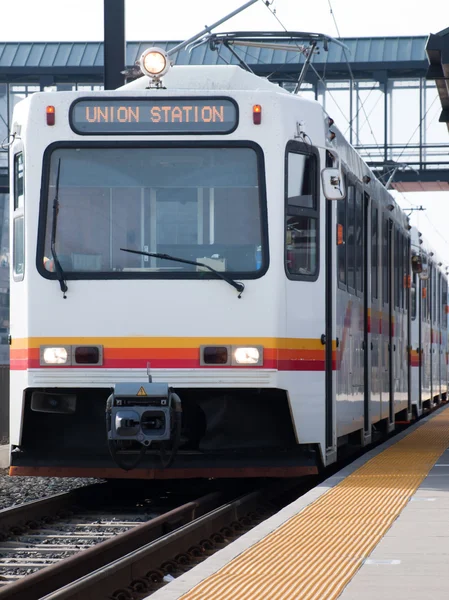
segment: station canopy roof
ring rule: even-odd
[[[351,68],[359,74],[365,70],[368,74],[378,69],[384,72],[393,71],[400,76],[416,76],[416,71],[425,72],[428,65],[426,50],[427,36],[401,37],[343,38],[341,40],[349,49],[346,54],[341,46],[330,42],[328,53],[321,47],[320,52],[313,57],[313,65],[322,73],[326,68],[326,78],[348,77],[347,60],[351,63]],[[103,62],[103,42],[0,42],[0,77],[4,81],[7,74],[16,76],[22,73],[58,73],[63,69],[67,73],[97,71],[102,74]],[[251,66],[257,66],[257,72],[263,74],[264,69],[290,72],[296,70],[304,61],[304,57],[301,53],[270,49],[240,46],[235,48],[239,55]],[[219,52],[212,50],[206,42],[190,51],[182,50],[173,57],[176,64],[187,65],[239,64],[228,48],[221,47]],[[167,50],[177,45],[179,41],[150,41],[146,42],[126,42],[126,67],[132,67],[146,48],[156,45]]]

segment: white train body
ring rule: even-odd
[[[36,93],[14,108],[11,154],[11,233],[13,255],[11,281],[11,474],[49,474],[118,477],[285,476],[309,473],[336,460],[338,447],[347,442],[368,444],[374,431],[391,430],[397,421],[410,420],[413,402],[419,415],[423,403],[442,400],[447,392],[445,299],[447,304],[447,281],[440,273],[440,319],[434,325],[432,348],[442,359],[430,377],[425,371],[422,395],[418,395],[410,355],[414,325],[410,313],[410,237],[407,218],[340,134],[330,143],[328,119],[321,106],[233,66],[173,67],[164,79],[165,89],[149,88],[146,76],[116,91]],[[148,393],[148,370],[154,383],[168,384],[182,405],[182,428],[172,466],[163,469],[158,441],[148,446],[138,466],[130,473],[118,467],[109,454],[104,413],[107,399],[120,384],[140,401]],[[324,197],[321,173],[339,155],[348,198],[332,202]],[[123,461],[133,459],[141,447],[139,439],[125,436],[115,447]],[[212,267],[219,275],[202,266],[127,253],[119,248],[163,254]],[[240,298],[234,284],[244,283]]]

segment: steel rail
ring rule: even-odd
[[[206,513],[221,503],[224,497],[221,492],[212,492],[194,501],[188,502],[132,529],[62,560],[41,570],[26,576],[15,582],[9,584],[0,589],[0,600],[35,600],[58,589],[74,580],[100,568],[123,555],[133,551],[152,540],[156,539],[180,527],[201,515]]]
[[[0,510],[0,540],[8,534],[14,528],[25,529],[30,528],[36,522],[49,516],[55,517],[62,511],[72,508],[76,505],[85,505],[87,501],[91,502],[92,496],[94,493],[96,501],[101,501],[107,498],[108,494],[108,486],[104,483],[94,483],[94,484],[82,487],[76,489],[37,500],[28,502],[12,507]]]
[[[116,600],[138,597],[153,591],[152,584],[162,581],[163,573],[160,569],[163,564],[173,564],[175,557],[179,559],[185,569],[189,560],[189,550],[198,550],[213,537],[224,539],[224,535],[217,533],[221,530],[227,530],[230,537],[238,533],[239,528],[243,534],[245,528],[242,524],[242,519],[262,505],[266,506],[269,501],[298,487],[298,482],[289,481],[272,485],[245,495],[218,508],[171,532],[156,540],[152,541],[108,564],[84,577],[78,579],[46,596],[44,600],[85,600],[90,597],[99,600],[114,598]],[[203,550],[203,557],[197,551],[196,560],[200,560],[208,555]],[[25,600],[37,600],[37,596],[33,597]]]

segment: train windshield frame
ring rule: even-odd
[[[65,279],[216,279],[216,275],[206,268],[120,251],[125,248],[169,255],[206,264],[233,277],[254,279],[262,276],[268,268],[268,231],[264,160],[261,148],[253,142],[177,142],[129,143],[128,142],[53,143],[45,152],[44,158],[36,265],[41,275],[49,279],[57,279],[51,245],[52,240]],[[55,197],[59,208],[54,210]]]

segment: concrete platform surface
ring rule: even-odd
[[[423,481],[399,516],[350,581],[342,591],[330,594],[325,598],[339,598],[343,600],[377,600],[381,598],[388,600],[421,600],[429,598],[433,600],[446,600],[449,596],[449,506],[449,452],[447,449]],[[385,450],[393,446],[449,407],[445,407],[363,456],[288,506],[197,566],[149,596],[146,600],[178,600],[186,594],[191,598],[196,598],[196,590],[190,590],[243,553],[326,493],[330,491],[344,479]],[[303,600],[301,594],[293,597],[284,594],[281,600]],[[200,593],[197,600],[208,597]],[[246,597],[252,597],[248,588]],[[277,578],[273,572],[273,581]],[[257,569],[257,564],[251,567]]]
[[[400,600],[421,600],[425,599],[440,600],[449,599],[449,450],[446,450],[428,474],[400,515],[347,586],[340,596],[340,600],[378,600],[378,598]]]

